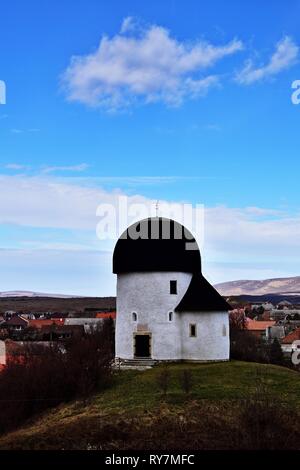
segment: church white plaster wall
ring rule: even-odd
[[[141,272],[119,274],[117,278],[117,309],[116,332],[116,356],[125,359],[132,359],[134,355],[133,337],[136,332],[151,332],[151,358],[161,360],[225,360],[229,360],[229,325],[228,312],[175,312],[174,310],[184,295],[189,285],[192,275],[191,273],[172,272]],[[177,295],[170,294],[170,280],[177,280]],[[196,324],[197,337],[190,337],[190,324]],[[132,315],[134,311],[137,315],[137,321],[133,321]],[[173,312],[173,320],[169,321],[169,312]]]
[[[152,335],[152,348],[151,355],[153,359],[166,359],[174,360],[181,359],[181,323],[180,314],[173,311],[184,295],[189,285],[192,275],[191,273],[173,272],[139,272],[137,273],[125,273],[117,275],[117,309],[116,332],[116,356],[125,359],[130,359],[134,357],[133,338],[134,332],[140,331],[149,331]],[[170,294],[170,280],[177,280],[177,295]],[[132,321],[132,312],[137,312],[137,322]],[[172,311],[173,313],[173,319],[170,323],[168,315]]]
[[[229,317],[228,312],[181,312],[181,329],[182,351],[182,359],[187,360],[201,360],[205,361],[216,360],[229,360],[229,354],[230,345],[229,340]],[[190,337],[190,325],[192,324],[196,325],[196,337]]]

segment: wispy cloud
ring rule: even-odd
[[[20,134],[24,132],[22,129],[14,128],[13,128],[9,131],[13,134]]]
[[[214,131],[218,132],[221,131],[221,126],[217,124],[213,123],[209,123],[211,124],[207,124],[203,126],[204,130],[210,131]]]
[[[137,20],[133,17],[131,16],[129,16],[123,19],[120,30],[121,35],[122,34],[128,33],[128,32],[136,30],[138,28],[138,24]]]
[[[216,177],[212,176],[197,176],[193,177],[187,176],[174,176],[170,175],[168,176],[162,175],[160,176],[126,176],[122,177],[118,176],[107,176],[93,177],[85,178],[85,181],[89,181],[96,184],[103,185],[118,185],[122,187],[131,186],[135,187],[140,186],[158,185],[173,184],[180,182],[184,182],[199,181],[206,179],[211,179]]]
[[[284,36],[276,45],[275,51],[270,58],[267,64],[257,67],[252,60],[247,61],[244,67],[236,76],[236,81],[241,84],[246,85],[272,77],[295,64],[299,55],[299,48],[293,40],[288,36]]]
[[[26,170],[30,168],[26,165],[15,163],[9,163],[4,166],[6,169],[19,171],[22,170]]]
[[[80,163],[82,164],[75,165],[55,166],[47,166],[42,168],[42,173],[46,173],[65,172],[82,172],[89,168],[89,165],[85,163]]]
[[[83,172],[88,169],[90,165],[83,163],[75,165],[64,165],[52,166],[48,165],[33,167],[28,165],[11,162],[13,163],[8,163],[3,166],[3,168],[17,172],[22,171],[26,172],[30,171],[31,174],[48,174],[53,173],[68,172],[73,173],[71,172],[78,173]]]
[[[208,74],[203,72],[225,56],[230,56],[243,48],[242,41],[235,39],[224,45],[214,45],[203,40],[199,40],[192,42],[181,42],[171,36],[170,32],[165,28],[155,25],[137,28],[133,18],[129,17],[124,19],[120,33],[112,37],[103,36],[96,52],[83,56],[74,56],[63,76],[63,82],[69,100],[83,103],[89,106],[101,107],[109,111],[113,111],[128,107],[136,103],[146,104],[156,102],[161,102],[171,106],[178,106],[189,98],[196,98],[206,94],[211,87],[218,84],[218,77],[214,74]]]
[[[40,131],[40,129],[36,128],[23,129],[19,128],[14,128],[10,129],[10,131],[12,134],[16,134],[31,133],[35,133]]]

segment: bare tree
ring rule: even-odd
[[[185,369],[181,371],[180,380],[181,386],[183,390],[186,394],[189,394],[191,392],[193,380],[192,373],[193,372],[189,369]]]
[[[168,367],[166,366],[164,366],[162,370],[158,373],[157,378],[157,383],[159,388],[165,397],[169,388],[170,382],[170,372]]]

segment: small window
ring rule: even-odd
[[[173,320],[173,313],[171,310],[168,314],[168,318],[170,322]]]
[[[135,323],[137,320],[137,314],[138,313],[134,312],[132,314],[132,319]]]
[[[171,280],[170,283],[170,294],[177,294],[177,281],[175,280]]]
[[[196,337],[197,335],[197,331],[196,324],[191,324],[189,325],[190,333],[190,337]]]
[[[226,337],[226,333],[227,335],[226,330],[226,325],[223,325],[223,330],[222,331],[223,337]]]

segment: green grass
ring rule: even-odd
[[[285,398],[291,403],[300,404],[300,374],[285,368],[270,365],[234,361],[225,363],[201,364],[173,364],[168,366],[171,375],[170,380],[170,386],[165,400],[171,400],[173,404],[180,404],[185,396],[180,385],[180,374],[183,369],[188,369],[192,371],[193,382],[192,391],[192,398],[198,400],[206,400],[213,401],[239,399],[245,398],[256,386],[256,376],[261,375],[267,384],[270,393]],[[157,376],[166,366],[160,366],[144,372],[134,371],[124,371],[117,376],[113,387],[94,399],[94,406],[103,409],[118,410],[123,409],[135,411],[140,408],[151,408],[157,406],[161,400],[161,392],[157,383]]]
[[[293,407],[298,409],[300,405],[300,374],[285,368],[269,365],[233,361],[226,363],[196,364],[171,364],[167,366],[170,372],[170,385],[166,397],[163,397],[157,382],[157,377],[166,366],[158,366],[152,369],[144,371],[121,371],[116,373],[112,385],[102,393],[97,394],[86,401],[77,401],[66,405],[62,405],[46,413],[23,428],[0,438],[0,449],[11,448],[57,448],[57,446],[81,448],[96,440],[93,430],[101,428],[101,434],[104,428],[108,427],[111,436],[129,423],[140,416],[142,420],[146,420],[150,416],[154,417],[165,408],[168,413],[183,413],[197,404],[205,408],[214,407],[218,409],[223,403],[230,415],[237,408],[231,404],[246,398],[254,391],[257,385],[257,375],[262,376],[270,394],[276,400],[283,400]],[[184,368],[192,371],[192,391],[188,397],[182,390],[180,383],[180,374]],[[78,446],[73,442],[76,435],[78,435]],[[109,437],[112,445],[113,437]],[[73,440],[71,446],[71,436]]]

